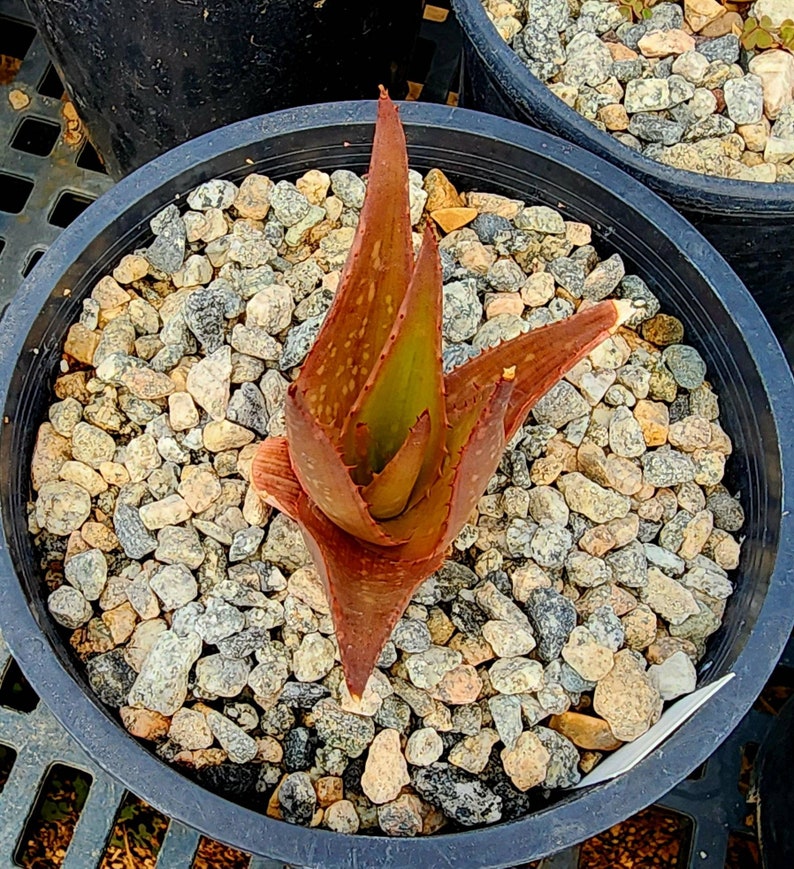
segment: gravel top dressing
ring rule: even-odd
[[[536,405],[439,571],[420,587],[389,640],[359,704],[347,693],[325,592],[295,523],[266,506],[249,484],[252,457],[265,435],[284,435],[283,401],[333,299],[363,202],[365,182],[350,171],[313,171],[289,184],[250,174],[240,185],[212,180],[186,195],[187,211],[170,204],[152,220],[153,243],[125,257],[96,285],[68,335],[48,419],[40,427],[32,467],[31,533],[35,536],[52,617],[66,629],[99,699],[115,709],[126,729],[209,788],[292,823],[410,836],[510,820],[542,806],[550,790],[572,786],[608,752],[648,731],[666,702],[692,691],[707,639],[719,627],[738,558],[743,507],[720,483],[731,448],[703,360],[640,277],[626,273],[619,254],[600,259],[587,225],[568,221],[556,210],[480,192],[459,193],[439,170],[409,174],[415,244],[427,219],[439,226],[444,282],[444,363],[447,370],[500,340],[572,315],[580,304],[613,296],[645,301],[634,320],[585,358]],[[554,1],[543,8],[570,13]]]
[[[575,111],[629,147],[671,167],[737,180],[794,182],[794,11],[794,0],[757,0],[752,4],[722,4],[716,0],[683,0],[677,3],[640,0],[483,0],[484,9],[502,37],[538,79]]]

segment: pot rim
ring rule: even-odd
[[[768,217],[794,214],[794,183],[767,183],[724,178],[666,166],[630,148],[598,128],[552,93],[521,61],[512,49],[500,36],[486,14],[481,0],[451,0],[457,19],[467,38],[490,74],[495,72],[501,86],[508,92],[510,98],[523,109],[530,107],[540,114],[542,124],[562,136],[623,168],[662,195],[694,208],[701,208],[715,214],[735,215],[755,211]]]
[[[300,865],[401,867],[406,865],[509,866],[526,861],[528,853],[546,856],[598,832],[627,817],[622,805],[636,811],[653,802],[705,760],[743,716],[774,666],[789,636],[794,618],[794,551],[780,550],[757,623],[737,658],[730,692],[721,692],[699,711],[696,734],[683,727],[628,773],[520,819],[468,831],[409,839],[341,834],[278,822],[196,785],[129,735],[97,698],[84,692],[44,636],[21,583],[17,581],[9,548],[8,529],[3,525],[0,541],[0,567],[7,580],[0,585],[0,604],[5,638],[25,675],[58,719],[101,767],[160,811],[202,833],[246,851]],[[722,258],[674,209],[621,170],[580,148],[522,124],[471,111],[421,103],[401,104],[401,113],[410,147],[412,128],[439,127],[483,143],[495,138],[595,178],[657,224],[700,270],[712,278],[716,295],[732,310],[740,332],[753,338],[748,348],[758,369],[766,374],[765,388],[778,434],[794,419],[794,380],[778,344],[755,302]],[[0,403],[5,409],[11,375],[31,329],[77,249],[90,252],[91,241],[135,203],[144,200],[190,166],[204,165],[227,151],[257,145],[264,139],[324,127],[338,128],[341,136],[350,125],[370,127],[375,121],[375,101],[334,103],[293,109],[242,121],[202,136],[163,155],[126,177],[87,209],[53,244],[22,286],[0,329]],[[781,541],[790,538],[792,500],[785,489],[779,532]],[[779,438],[779,468],[794,468],[794,444]],[[740,708],[735,705],[738,695],[747,702]]]

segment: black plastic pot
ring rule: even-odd
[[[451,0],[464,35],[464,80],[462,105],[528,123],[562,137],[606,159],[649,186],[682,213],[710,240],[751,290],[782,342],[794,337],[794,184],[766,184],[725,179],[671,168],[643,156],[596,127],[553,94],[544,83],[535,77],[503,40],[487,17],[480,0]],[[794,341],[790,358],[794,359]]]
[[[375,98],[379,84],[387,85],[398,99],[406,94],[405,68],[420,24],[424,0],[156,0],[136,0],[130,3],[114,0],[25,0],[49,53],[110,175],[117,179],[169,149],[210,130],[248,117],[289,107],[332,100]]]
[[[557,851],[604,829],[656,800],[702,762],[743,716],[764,683],[788,637],[794,618],[794,552],[791,547],[794,499],[783,483],[794,467],[790,428],[794,413],[794,383],[779,346],[752,298],[716,251],[680,215],[636,181],[595,156],[530,128],[486,115],[427,104],[406,104],[402,110],[413,168],[443,168],[461,188],[487,190],[556,206],[576,220],[589,221],[602,254],[617,250],[687,328],[687,337],[704,355],[722,407],[721,418],[735,445],[729,485],[740,489],[747,518],[737,589],[728,605],[724,626],[712,639],[700,671],[702,684],[733,670],[736,678],[657,750],[621,778],[585,790],[555,794],[551,803],[529,817],[488,828],[413,840],[344,835],[287,825],[232,803],[194,784],[129,736],[89,689],[83,670],[46,610],[44,585],[26,525],[30,462],[37,425],[46,415],[64,337],[91,288],[127,252],[150,242],[149,218],[199,183],[216,176],[238,179],[253,171],[290,179],[310,168],[364,170],[369,162],[375,103],[345,103],[303,108],[245,121],[206,135],[160,157],[114,187],[62,233],[30,275],[7,312],[0,336],[0,405],[6,418],[0,437],[0,501],[3,535],[0,541],[0,618],[4,635],[25,674],[53,712],[98,763],[157,808],[204,833],[245,850],[294,864],[325,867],[510,866]]]

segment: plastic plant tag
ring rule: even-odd
[[[690,717],[736,675],[731,672],[709,685],[697,690],[674,703],[663,713],[658,722],[645,733],[634,741],[626,744],[601,761],[595,770],[583,778],[574,788],[580,788],[600,783],[609,780],[629,771],[661,744],[666,738]]]

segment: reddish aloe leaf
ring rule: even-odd
[[[315,421],[308,408],[298,382],[289,387],[285,405],[285,419],[292,466],[302,488],[326,515],[341,528],[362,540],[384,546],[394,546],[408,538],[396,539],[385,532],[372,517],[337,448],[331,441],[323,428]]]
[[[507,441],[505,426],[505,418],[511,404],[515,383],[512,370],[496,386],[490,400],[484,409],[465,446],[460,452],[455,468],[450,509],[442,537],[437,546],[443,550],[452,542],[466,522],[500,463]]]
[[[429,412],[425,411],[410,430],[403,444],[380,473],[375,475],[371,481],[362,491],[362,495],[369,507],[371,515],[377,519],[388,519],[401,513],[406,507],[423,464],[431,434],[431,426]]]
[[[407,158],[404,133],[395,106],[383,91],[379,104],[366,196],[354,241],[342,274],[335,299],[313,348],[304,363],[300,377],[310,412],[324,427],[340,431],[351,406],[358,396],[383,348],[408,287],[413,263],[408,189]]]
[[[441,318],[442,284],[440,261],[433,231],[427,228],[408,290],[397,313],[395,323],[378,360],[353,407],[343,429],[344,456],[352,458],[355,453],[354,437],[357,425],[364,422],[370,434],[368,464],[373,471],[380,472],[397,453],[417,419],[424,412],[429,413],[430,431],[422,483],[425,487],[437,475],[446,433],[446,416],[441,358]]]
[[[297,520],[325,586],[331,609],[346,681],[351,695],[361,697],[382,649],[416,589],[426,577],[440,566],[444,559],[443,553],[433,553],[420,560],[405,560],[396,549],[378,551],[367,546],[337,527],[304,497],[300,500]]]
[[[532,406],[571,368],[613,332],[634,310],[630,302],[608,300],[591,306],[564,320],[536,329],[488,349],[451,372],[446,377],[447,399],[447,413],[452,416],[452,409],[461,402],[469,400],[482,386],[494,382],[505,368],[515,366],[517,375],[505,422],[507,441],[522,424]]]
[[[358,423],[355,427],[354,438],[354,446],[355,462],[354,467],[351,471],[354,481],[360,486],[366,486],[371,482],[373,474],[368,462],[369,449],[371,440],[371,435],[366,424],[362,423]]]
[[[397,551],[406,558],[422,558],[444,551],[465,522],[499,463],[505,446],[504,419],[514,382],[506,378],[495,385],[485,389],[460,414],[455,426],[450,429],[447,447],[448,457],[441,476],[423,499],[399,517],[385,524],[394,536],[405,536],[413,530],[412,538]]]
[[[297,506],[299,498],[303,496],[303,492],[292,468],[287,440],[283,437],[270,437],[260,444],[252,463],[251,472],[251,484],[265,501],[293,519],[297,517]]]
[[[419,521],[437,522],[441,517],[443,529],[437,525],[425,536],[423,551],[415,546],[413,540],[404,546],[386,550],[367,546],[339,529],[303,496],[298,503],[298,520],[310,551],[324,581],[330,603],[346,680],[351,694],[360,697],[384,645],[416,589],[426,577],[443,563],[447,546],[467,519],[499,461],[504,447],[503,416],[508,405],[512,384],[504,379],[493,389],[487,401],[478,402],[471,414],[474,420],[464,441],[456,446],[443,479],[414,510]]]

